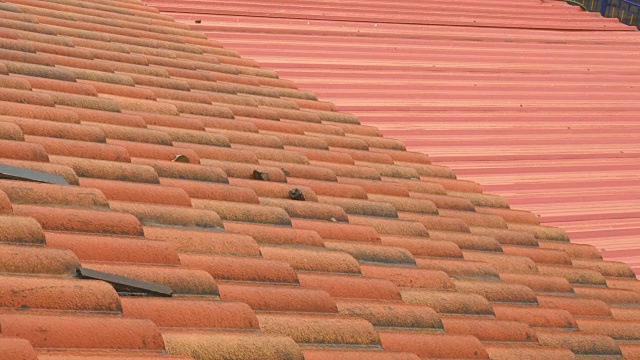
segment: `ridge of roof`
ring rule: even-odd
[[[264,68],[136,0],[11,0],[0,3],[0,164],[62,176],[70,186],[0,179],[0,354],[7,359],[71,360],[76,359],[284,359],[325,359],[516,358],[567,359],[592,355],[634,358],[639,346],[637,311],[640,296],[634,274],[626,264],[603,261],[596,248],[571,243],[563,230],[542,225],[529,213],[512,210],[502,198],[483,193],[476,183],[457,179],[452,169],[433,164],[425,154],[407,152],[402,142],[381,136],[376,128],[360,125],[359,120]],[[78,278],[78,267],[171,287],[173,298],[125,296],[103,281]]]

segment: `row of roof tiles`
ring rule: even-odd
[[[638,287],[632,271],[624,263],[604,262],[595,248],[571,243],[562,229],[541,226],[534,215],[510,209],[502,198],[482,193],[477,183],[459,180],[449,168],[432,164],[425,154],[407,152],[400,141],[382,137],[377,129],[361,125],[355,116],[343,113],[269,71],[136,1],[54,1],[18,0],[1,3],[0,163],[62,176],[70,186],[0,179],[0,353],[15,359],[278,359],[563,358],[597,355],[633,358],[638,351]],[[169,298],[126,296],[105,282],[79,278],[79,267],[170,286],[175,296]]]

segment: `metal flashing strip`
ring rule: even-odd
[[[1,164],[0,165],[0,179],[19,180],[25,181],[29,181],[62,185],[69,185],[69,184],[64,177],[57,175],[53,175],[48,173],[37,171]]]
[[[171,297],[173,294],[173,290],[167,286],[151,282],[135,279],[114,274],[97,271],[80,267],[75,270],[77,274],[80,278],[102,280],[112,285],[119,295],[124,296],[148,296]]]

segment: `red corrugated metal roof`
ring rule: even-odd
[[[314,93],[298,89],[297,85],[163,14],[135,0],[13,0],[0,2],[0,166],[0,330],[0,359],[58,360],[243,359],[278,360],[417,360],[421,358],[540,359],[638,358],[640,350],[639,283],[627,264],[603,260],[595,247],[569,242],[564,230],[541,225],[533,213],[511,210],[503,197],[483,193],[476,183],[457,179],[451,168],[432,164],[427,154],[407,151],[401,141],[381,136],[379,128],[361,125],[354,115],[337,111],[333,103],[318,101]],[[554,23],[538,14],[528,21],[541,27]],[[565,26],[602,28],[596,19]],[[22,179],[55,179],[56,184],[31,182]]]
[[[602,250],[605,258],[625,261],[640,272],[640,134],[638,76],[640,37],[635,29],[561,2],[523,1],[453,1],[449,3],[416,1],[311,1],[307,2],[235,1],[153,1],[161,10],[286,76],[327,100],[335,102],[339,109],[356,114],[364,123],[380,128],[385,135],[402,139],[409,149],[427,153],[434,162],[452,167],[461,178],[479,182],[484,190],[504,196],[513,207],[535,212],[543,223],[567,229],[573,242],[591,244]],[[202,21],[198,26],[192,23],[196,18]]]

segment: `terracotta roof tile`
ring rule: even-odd
[[[323,241],[316,231],[306,230],[302,227],[299,229],[287,227],[277,227],[251,223],[245,223],[224,221],[225,229],[233,233],[244,234],[252,237],[259,243],[278,245],[285,245],[283,244],[296,245],[323,246]],[[294,225],[303,220],[291,219],[291,221]]]
[[[168,354],[175,354],[189,355],[196,351],[204,355],[245,357],[253,357],[268,360],[303,360],[303,355],[300,349],[291,338],[285,336],[256,334],[248,334],[244,332],[235,333],[231,332],[219,332],[203,331],[199,332],[174,330],[176,331],[163,331],[163,337]]]
[[[22,246],[15,244],[3,244],[0,248],[0,252],[2,252],[2,256],[8,259],[1,264],[0,270],[5,273],[32,274],[57,275],[72,275],[79,264],[78,258],[70,250],[48,249],[43,250],[36,247]]]
[[[281,261],[266,260],[259,258],[224,256],[218,256],[198,254],[181,254],[180,258],[183,265],[188,268],[204,270],[216,279],[223,280],[261,282],[288,283],[296,284],[298,281],[296,274],[290,265]]]
[[[68,231],[94,233],[114,234],[138,236],[142,234],[142,229],[138,220],[134,217],[128,214],[117,212],[103,210],[83,209],[56,207],[51,207],[32,205],[14,205],[14,214],[22,216],[27,216],[35,219],[41,224],[43,229],[54,231]]]
[[[309,289],[292,286],[268,286],[256,284],[242,283],[224,283],[219,285],[220,295],[223,300],[229,300],[240,301],[247,304],[254,310],[279,311],[311,312],[316,313],[335,313],[338,311],[335,301],[328,293],[318,290]]]
[[[100,261],[175,265],[179,265],[178,255],[169,242],[153,241],[138,238],[100,235],[57,232],[46,232],[46,243],[47,247],[72,250],[81,261]]]
[[[247,305],[243,303],[226,301],[209,301],[202,299],[146,299],[129,297],[122,299],[122,313],[125,318],[149,319],[159,326],[164,327],[188,327],[246,329],[258,329],[258,320],[255,315]]]
[[[0,297],[0,303],[4,308],[21,309],[42,309],[71,310],[91,312],[97,312],[116,313],[121,311],[120,301],[117,294],[109,284],[99,281],[85,281],[77,279],[38,278],[22,276],[0,276],[0,287],[3,293],[8,294],[12,292],[24,294],[21,298],[8,296]]]
[[[439,313],[476,315],[493,315],[493,310],[491,305],[487,299],[480,295],[472,293],[453,291],[431,291],[407,290],[402,292],[402,300],[407,303],[425,305],[430,307]]]
[[[489,359],[489,356],[480,341],[475,337],[467,335],[456,335],[425,333],[414,332],[416,333],[382,332],[381,330],[380,334],[382,346],[386,349],[394,351],[403,351],[412,352],[421,357],[428,358],[441,358],[445,357],[464,358]]]
[[[113,162],[126,162],[130,161],[129,155],[125,148],[108,144],[84,141],[69,140],[51,137],[33,136],[28,135],[24,137],[26,142],[40,145],[46,150],[49,155],[61,156],[65,157],[79,155],[91,159],[108,161]],[[57,160],[50,158],[53,163]]]
[[[34,347],[51,348],[86,348],[148,350],[159,350],[163,348],[162,336],[152,322],[148,320],[138,320],[99,316],[37,315],[1,314],[0,318],[3,324],[3,336],[19,336],[30,341]],[[81,330],[84,336],[72,336]],[[102,329],[99,333],[91,330]],[[45,331],[48,335],[42,335]]]
[[[354,276],[303,273],[299,273],[298,277],[301,286],[315,289],[324,290],[334,297],[379,300],[400,300],[400,293],[397,287],[391,282],[384,280],[365,278]]]

